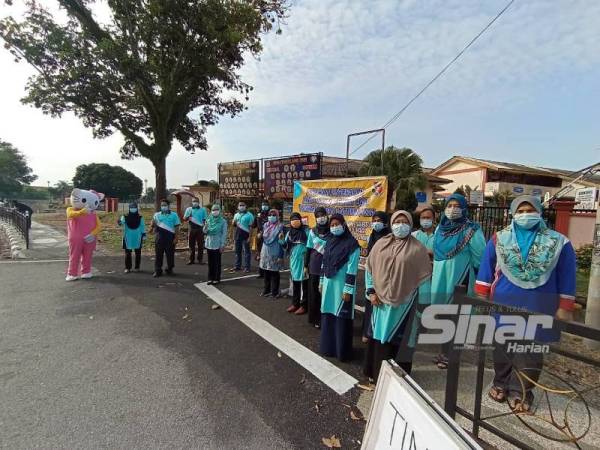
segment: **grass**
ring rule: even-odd
[[[589,281],[590,275],[590,271],[578,270],[576,274],[576,295],[587,298],[588,294]]]

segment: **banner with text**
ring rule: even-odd
[[[293,210],[300,213],[302,217],[307,219],[309,227],[315,227],[314,209],[320,206],[325,208],[329,215],[336,213],[342,214],[345,218],[351,231],[362,247],[366,247],[368,236],[371,231],[371,222],[375,211],[386,209],[387,189],[387,177],[371,177],[302,181],[294,182]]]

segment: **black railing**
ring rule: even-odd
[[[483,206],[471,205],[469,208],[469,217],[475,222],[479,223],[486,238],[486,239],[490,239],[493,234],[509,225],[511,221],[510,210],[509,206]],[[556,216],[556,210],[550,208],[543,211],[543,217],[548,227],[554,229],[554,227]]]
[[[580,448],[578,441],[586,435],[592,420],[590,410],[582,394],[598,389],[600,386],[594,386],[583,389],[575,388],[572,384],[544,369],[538,372],[550,374],[571,388],[560,392],[537,383],[537,388],[543,391],[543,394],[550,405],[549,394],[572,394],[567,406],[575,399],[582,401],[588,413],[589,422],[586,430],[576,437],[567,419],[568,406],[562,419],[565,423],[558,423],[558,415],[553,416],[550,408],[550,420],[545,420],[556,430],[559,437],[547,435],[545,430],[539,431],[531,426],[524,418],[536,418],[535,413],[512,410],[507,406],[507,412],[483,417],[482,412],[482,405],[484,386],[484,376],[487,347],[482,344],[482,329],[478,330],[476,344],[467,351],[475,351],[476,375],[473,412],[457,405],[457,399],[462,353],[466,351],[459,346],[451,346],[448,351],[448,365],[444,409],[453,418],[458,414],[472,422],[471,432],[478,440],[481,428],[522,449],[533,450],[534,448],[506,431],[490,423],[490,420],[513,415],[517,417],[525,430],[533,432],[541,447],[545,447],[543,443],[559,442],[568,443]],[[515,311],[483,299],[467,297],[465,287],[458,287],[455,292],[454,299],[455,304],[464,305],[472,305],[473,310],[480,314],[495,312],[515,314]],[[600,342],[600,329],[594,328],[575,322],[567,322],[554,319],[555,327],[562,332],[591,341]],[[553,345],[549,345],[550,352],[592,367],[596,370],[600,369],[600,360]],[[527,312],[521,311],[520,315],[527,315]],[[457,321],[456,315],[453,320]]]
[[[29,249],[29,239],[30,219],[27,214],[24,214],[13,208],[0,207],[0,218],[8,222],[20,231],[24,239],[26,244],[26,248]]]

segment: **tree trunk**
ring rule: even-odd
[[[160,203],[161,199],[167,198],[166,175],[166,157],[162,157],[162,158],[158,160],[153,162],[155,169],[155,181],[156,185],[155,190],[155,209],[158,211],[160,207]]]

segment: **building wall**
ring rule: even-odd
[[[444,185],[444,192],[440,194],[449,194],[454,192],[458,187],[467,185],[474,188],[482,189],[482,185],[485,175],[486,168],[461,161],[457,161],[442,170],[434,172],[435,175],[446,179],[452,180],[452,182]]]
[[[496,192],[504,192],[508,191],[515,195],[529,194],[544,197],[547,191],[552,195],[560,190],[560,188],[554,188],[542,186],[501,182],[488,182],[485,186],[485,195],[492,195]]]
[[[584,245],[592,244],[595,226],[595,221],[596,211],[591,211],[593,212],[581,214],[581,213],[572,214],[569,221],[569,226],[568,237],[574,248],[578,248]]]

